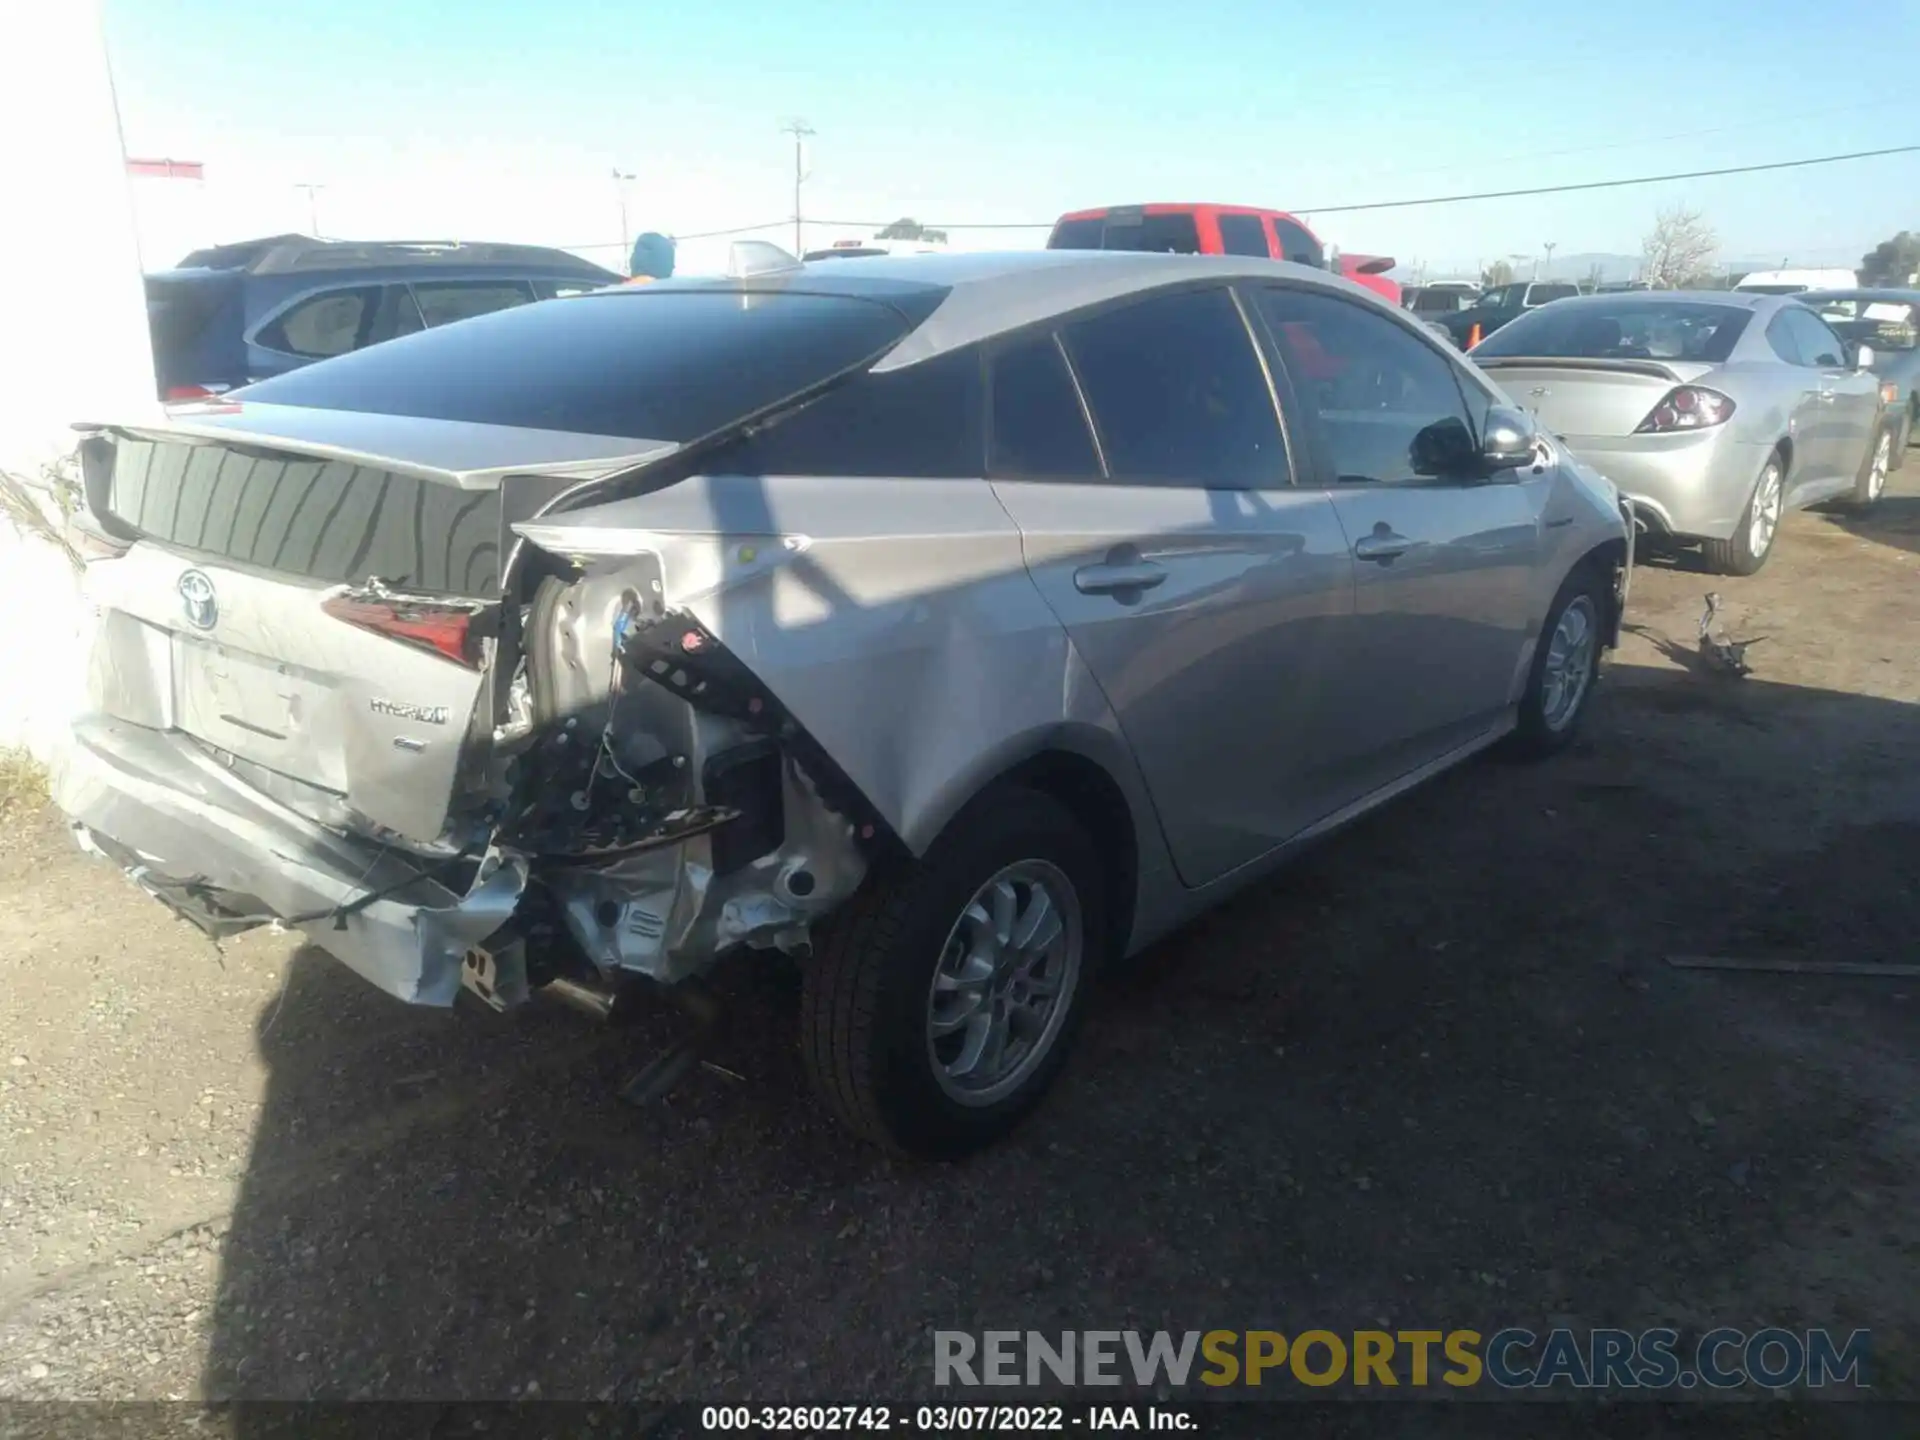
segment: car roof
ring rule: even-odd
[[[188,253],[171,271],[237,272],[257,276],[372,271],[447,271],[463,268],[502,270],[548,269],[583,275],[619,277],[568,252],[543,246],[481,242],[402,241],[332,241],[292,234],[208,247]]]
[[[1665,304],[1674,301],[1716,305],[1760,311],[1780,308],[1786,304],[1797,303],[1802,297],[1798,295],[1775,295],[1751,292],[1669,290],[1634,290],[1577,295],[1555,302],[1556,306],[1637,305]]]
[[[1835,300],[1839,299],[1877,301],[1914,304],[1920,304],[1920,290],[1888,287],[1843,288],[1810,290],[1794,297],[1803,302],[1810,300]]]
[[[626,295],[662,296],[680,291],[720,288],[746,292],[839,294],[883,301],[889,293],[933,287],[948,292],[933,313],[874,366],[876,373],[900,368],[1002,333],[1045,321],[1114,298],[1197,281],[1245,278],[1290,279],[1337,291],[1404,318],[1404,311],[1366,288],[1331,272],[1290,262],[1251,257],[1106,251],[1033,250],[872,256],[804,263],[796,268],[738,280],[673,279],[625,292],[601,292],[560,303],[617,303]]]

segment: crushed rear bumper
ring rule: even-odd
[[[528,881],[524,860],[494,855],[447,864],[329,831],[268,799],[180,735],[97,716],[80,719],[54,771],[54,800],[70,819],[81,847],[117,862],[149,893],[214,938],[271,923],[297,929],[371,983],[407,1003],[450,1006],[462,986],[463,967],[477,971],[468,982],[519,999],[525,978],[500,970],[511,950],[496,958],[488,943],[510,921]]]

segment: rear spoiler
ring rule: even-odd
[[[1684,378],[1668,364],[1656,360],[1512,355],[1508,356],[1486,356],[1476,353],[1473,357],[1475,365],[1482,370],[1489,371],[1505,368],[1545,368],[1602,373],[1618,373],[1637,374],[1678,384]]]
[[[209,442],[334,461],[408,474],[470,490],[496,489],[509,474],[592,480],[653,464],[682,448],[674,442],[427,419],[396,415],[267,404],[240,400],[220,400],[168,407],[159,420],[149,414],[126,422],[81,421],[71,427],[84,435],[121,434],[147,439]]]

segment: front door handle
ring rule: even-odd
[[[1082,594],[1097,595],[1128,591],[1140,592],[1158,586],[1166,580],[1167,572],[1163,567],[1147,559],[1093,564],[1076,569],[1073,578],[1076,589]]]
[[[1354,546],[1354,554],[1360,559],[1385,564],[1412,550],[1415,542],[1382,526],[1371,534],[1362,537]]]

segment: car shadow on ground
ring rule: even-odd
[[[1864,511],[1852,511],[1837,507],[1820,512],[1831,522],[1859,538],[1909,553],[1920,553],[1920,496],[1888,494]],[[1920,466],[1920,462],[1909,456],[1909,466]]]
[[[1916,1333],[1920,1299],[1905,1282],[1920,1234],[1915,1045],[1920,981],[1685,972],[1664,962],[1675,951],[1890,958],[1920,924],[1911,860],[1920,836],[1920,706],[1694,674],[1615,668],[1575,751],[1543,766],[1474,762],[1362,822],[1114,975],[1057,1093],[1010,1142],[957,1166],[897,1164],[840,1135],[809,1098],[793,1043],[793,996],[736,965],[724,981],[735,1019],[706,1068],[649,1110],[622,1106],[614,1088],[676,1030],[666,1014],[614,1031],[541,1004],[509,1018],[403,1010],[309,948],[257,1030],[270,1083],[225,1249],[203,1392],[221,1398],[842,1400],[930,1395],[933,1329],[1472,1328],[1821,1325]],[[1920,1377],[1899,1369],[1875,1382],[1912,1397]]]

